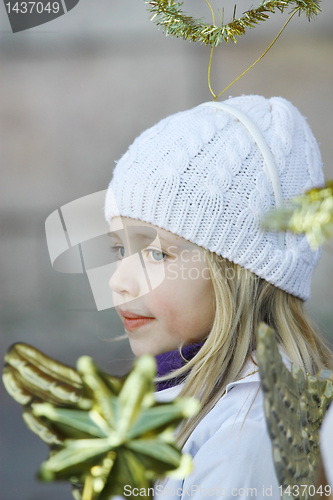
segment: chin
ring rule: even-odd
[[[139,343],[131,342],[130,341],[130,346],[133,353],[136,357],[140,357],[146,354],[149,354],[155,356],[156,354],[152,348],[147,346],[139,345]]]

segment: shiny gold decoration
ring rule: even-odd
[[[41,465],[39,476],[43,481],[68,480],[75,486],[73,494],[76,500],[107,500],[116,495],[124,495],[125,484],[135,488],[144,488],[145,494],[139,497],[152,498],[153,481],[166,475],[183,477],[191,471],[191,457],[180,452],[176,445],[173,433],[183,418],[193,416],[199,409],[199,402],[191,398],[177,398],[171,403],[157,403],[154,397],[154,379],[156,372],[155,359],[151,356],[143,356],[138,359],[129,375],[121,380],[98,370],[91,359],[86,356],[79,358],[76,370],[55,361],[29,345],[16,343],[6,354],[3,377],[4,385],[11,396],[24,407],[23,416],[29,428],[51,447],[50,458]],[[126,495],[129,499],[135,496]]]
[[[231,22],[227,24],[216,25],[215,22],[211,25],[189,16],[182,11],[183,2],[179,2],[172,0],[145,0],[152,15],[152,20],[163,29],[166,35],[171,35],[192,41],[198,41],[204,44],[214,47],[218,45],[223,41],[227,43],[231,40],[237,44],[236,36],[241,36],[245,33],[247,29],[255,27],[258,23],[269,19],[269,13],[275,13],[276,9],[282,12],[287,8],[292,7],[291,12],[297,10],[299,13],[304,12],[309,19],[320,12],[319,0],[263,0],[257,8],[252,8],[242,14],[244,15],[237,19],[235,18],[236,6],[235,6],[233,18]]]
[[[291,373],[285,366],[278,350],[275,332],[262,322],[258,331],[257,355],[262,387],[264,395],[264,408],[268,430],[272,441],[273,455],[278,482],[285,489],[291,486],[291,495],[294,500],[302,499],[309,500],[313,497],[305,486],[315,485],[314,474],[320,462],[319,437],[319,429],[326,411],[333,398],[333,373],[329,370],[322,370],[314,377],[304,373],[298,366],[292,364]],[[284,493],[283,498],[290,500],[290,494]],[[298,495],[296,486],[300,486]]]
[[[327,181],[325,188],[314,188],[308,191],[302,196],[297,197],[292,200],[295,207],[294,209],[276,210],[269,212],[263,222],[263,228],[270,230],[289,230],[298,233],[305,233],[307,237],[310,247],[314,250],[333,237],[333,181]]]

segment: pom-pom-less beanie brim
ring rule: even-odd
[[[311,251],[305,236],[286,232],[279,238],[278,233],[262,231],[260,222],[267,211],[277,205],[277,188],[285,204],[292,198],[311,188],[324,186],[323,167],[317,143],[305,119],[293,105],[284,99],[277,97],[269,99],[259,96],[243,96],[229,99],[224,103],[248,117],[263,138],[274,161],[276,176],[279,182],[274,181],[271,168],[248,127],[232,114],[219,106],[206,103],[189,110],[169,116],[139,136],[116,165],[106,198],[105,215],[107,220],[119,215],[140,220],[167,230],[248,269],[278,287],[304,300],[309,299],[312,274],[321,254],[321,250]]]

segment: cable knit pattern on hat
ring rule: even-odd
[[[116,165],[106,198],[105,216],[108,221],[117,215],[134,218],[158,226],[222,256],[246,268],[278,287],[305,300],[309,299],[312,273],[321,255],[321,250],[311,251],[305,236],[285,232],[283,249],[279,246],[276,232],[265,232],[260,229],[260,222],[264,214],[275,205],[272,183],[263,157],[250,133],[239,120],[221,109],[203,104],[192,109],[169,116],[139,136]],[[283,98],[275,97],[269,99],[259,96],[243,96],[228,99],[225,103],[245,113],[259,129],[273,154],[279,176],[282,193],[285,204],[292,198],[303,193],[310,188],[324,186],[323,167],[318,145],[305,119],[293,105]]]

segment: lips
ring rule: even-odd
[[[144,316],[129,312],[130,311],[124,311],[120,310],[120,314],[125,318],[132,319],[140,319],[144,318],[145,319],[150,318],[148,319],[152,319],[154,318]]]
[[[155,318],[151,317],[141,316],[134,313],[132,313],[128,311],[121,311],[120,309],[120,313],[124,318],[124,325],[126,330],[132,331],[143,326],[148,324],[152,322]]]

